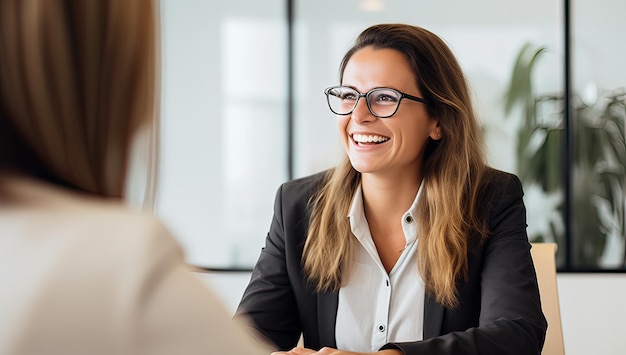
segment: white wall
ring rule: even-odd
[[[626,354],[626,344],[624,330],[624,321],[626,317],[626,274],[557,274],[566,355],[617,355]],[[221,274],[200,275],[215,291],[233,313],[245,288],[250,277],[250,273],[225,273]]]
[[[566,353],[568,355],[581,355],[596,354],[609,355],[626,354],[625,328],[624,321],[626,317],[626,274],[558,274],[557,278]]]

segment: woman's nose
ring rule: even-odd
[[[377,117],[373,116],[368,107],[366,97],[361,97],[358,101],[351,115],[353,120],[357,122],[367,122],[375,120]]]

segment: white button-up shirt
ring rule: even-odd
[[[416,214],[417,202],[421,195],[422,187],[421,185],[412,205],[400,221],[406,240],[406,246],[390,273],[387,273],[380,259],[371,235],[364,211],[361,186],[359,186],[354,196],[349,216],[352,233],[360,242],[356,255],[354,268],[350,272],[348,283],[339,289],[339,296],[335,335],[338,349],[359,352],[374,352],[388,342],[400,342],[423,340],[424,284],[419,274],[417,264],[417,227]]]

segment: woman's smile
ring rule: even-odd
[[[350,135],[353,142],[357,145],[376,145],[387,142],[390,138],[385,136],[373,134],[359,134],[355,133]]]

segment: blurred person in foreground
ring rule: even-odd
[[[336,122],[346,155],[341,165],[327,171],[285,183],[277,192],[274,216],[265,244],[238,309],[238,314],[252,317],[254,328],[286,354],[501,354],[540,354],[544,340],[546,328],[526,231],[526,215],[521,184],[517,176],[490,168],[485,161],[478,120],[473,110],[470,92],[460,65],[444,41],[427,29],[403,24],[377,24],[364,30],[341,62],[339,84],[325,89],[330,110],[336,115]],[[294,348],[302,334],[305,348]]]
[[[164,226],[149,213],[131,209],[124,200],[132,141],[139,135],[155,138],[157,95],[157,37],[156,4],[149,0],[0,0],[0,286],[0,354],[268,354],[267,348],[236,325],[218,300],[184,263],[181,249]],[[154,177],[149,173],[146,197],[151,198]],[[152,149],[147,165],[154,170],[155,153]],[[147,139],[145,145],[155,144],[154,139]]]

